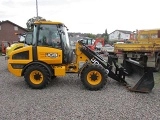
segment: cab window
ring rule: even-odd
[[[31,45],[32,43],[32,33],[30,33],[26,35],[25,42],[27,45]]]
[[[148,34],[142,34],[141,36],[140,34],[140,39],[148,39],[149,38]]]
[[[55,25],[41,25],[39,30],[38,45],[44,46],[59,47],[60,47],[60,41],[61,43],[60,38],[60,34],[58,33],[57,26]]]

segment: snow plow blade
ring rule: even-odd
[[[123,61],[123,65],[126,70],[128,74],[127,76],[126,74],[126,78],[125,80],[127,84],[127,88],[131,91],[139,92],[143,92],[146,93],[151,92],[154,86],[154,82],[153,71],[155,69],[148,67],[144,67],[144,66],[139,64],[139,62],[127,59]]]

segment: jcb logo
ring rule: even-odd
[[[92,58],[91,61],[91,62],[95,64],[99,64],[99,63],[96,59]]]
[[[54,58],[58,57],[58,54],[56,53],[46,53],[46,57]]]

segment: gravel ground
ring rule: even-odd
[[[129,92],[126,88],[115,81],[109,79],[108,83],[102,90],[98,91],[89,91],[84,88],[80,80],[77,76],[77,74],[67,74],[67,76],[57,78],[47,86],[47,88],[40,90],[34,90],[29,88],[24,81],[23,78],[16,77],[9,73],[7,69],[7,65],[4,59],[4,57],[0,57],[0,115],[0,119],[3,120],[49,120],[53,119],[60,120],[159,120],[160,118],[160,73],[154,73],[155,79],[155,86],[152,92],[147,94],[141,93]]]

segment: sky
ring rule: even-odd
[[[38,6],[38,15],[48,20],[57,21],[63,22],[69,29],[69,32],[76,32],[87,33],[100,34],[104,33],[107,28],[109,34],[115,30],[122,30],[133,31],[143,29],[153,29],[160,28],[160,17],[159,10],[160,0],[37,0]],[[14,23],[23,27],[26,28],[26,24],[29,19],[37,16],[36,0],[0,0],[0,21],[9,20]]]

